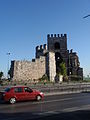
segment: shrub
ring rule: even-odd
[[[82,77],[80,76],[75,75],[71,75],[70,78],[71,81],[81,81],[82,79]]]
[[[45,74],[41,77],[43,78],[39,78],[40,81],[46,81],[44,80],[48,81],[48,77],[47,74]]]

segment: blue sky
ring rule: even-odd
[[[9,57],[9,65],[11,60],[24,60],[22,59],[30,60],[35,57],[35,47],[42,44],[47,43],[47,34],[55,33],[58,34],[58,33],[62,34],[66,33],[68,38],[68,48],[69,50],[73,48],[73,50],[77,52],[79,57],[80,62],[80,66],[84,68],[84,75],[86,75],[90,73],[90,26],[90,17],[83,19],[83,16],[90,14],[90,0],[0,0],[0,71],[3,71],[6,76],[8,61],[8,57],[7,53],[9,52],[11,53]]]

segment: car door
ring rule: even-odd
[[[28,87],[25,87],[24,90],[25,94],[25,98],[28,100],[32,100],[35,99],[35,95],[33,91],[33,90]]]
[[[14,88],[14,95],[15,95],[17,100],[20,101],[25,100],[25,94],[23,90],[23,87],[18,87]]]

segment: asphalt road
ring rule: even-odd
[[[90,120],[90,93],[80,93],[76,94],[60,95],[55,95],[45,96],[44,100],[39,102],[33,101],[23,102],[19,102],[15,104],[12,105],[7,103],[2,103],[4,102],[0,101],[0,120],[28,120],[33,119],[42,120],[40,119],[47,120],[73,120]]]

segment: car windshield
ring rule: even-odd
[[[27,87],[25,87],[24,90],[26,92],[33,92],[33,90],[31,88]]]
[[[5,92],[9,92],[11,88],[10,89],[9,87],[5,89]]]

